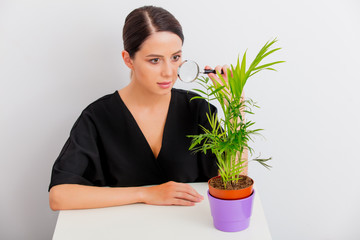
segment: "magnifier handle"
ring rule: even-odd
[[[216,75],[216,70],[212,69],[204,69],[204,73],[203,71],[204,74],[215,73]],[[223,70],[221,70],[221,74],[224,74]]]

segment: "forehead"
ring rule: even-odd
[[[155,32],[150,35],[143,43],[137,53],[142,54],[140,55],[157,54],[162,55],[164,56],[173,54],[178,51],[181,50],[182,46],[182,41],[179,36],[173,33],[169,32]]]

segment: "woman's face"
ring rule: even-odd
[[[177,70],[181,62],[182,48],[182,40],[176,34],[169,32],[155,32],[148,37],[142,44],[139,50],[135,53],[134,57],[130,59],[133,72],[132,77],[133,84],[134,84],[156,94],[168,94],[177,79]]]

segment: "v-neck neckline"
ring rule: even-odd
[[[146,147],[151,153],[151,154],[155,160],[158,160],[163,150],[164,146],[164,139],[166,135],[170,112],[172,108],[174,96],[174,92],[175,91],[171,90],[171,94],[170,101],[168,108],[164,126],[160,149],[156,158],[155,155],[149,143],[133,115],[121,97],[119,91],[114,92],[118,95],[117,96],[121,104],[124,108],[126,113],[129,117],[136,127],[136,131],[140,134],[142,139],[145,143]]]

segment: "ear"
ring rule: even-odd
[[[132,70],[133,70],[133,62],[131,58],[129,53],[125,50],[122,51],[122,56],[125,64]]]

